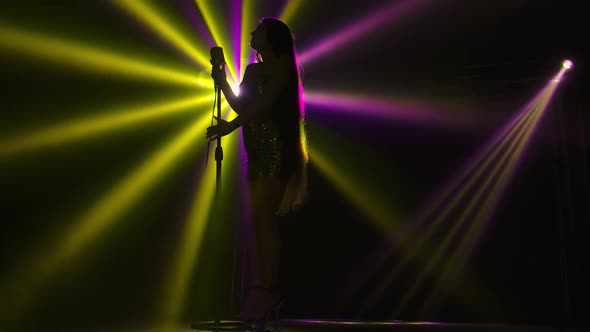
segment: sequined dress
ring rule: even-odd
[[[278,177],[284,174],[284,153],[283,144],[280,137],[279,127],[273,118],[272,110],[267,112],[258,114],[253,118],[244,123],[242,127],[243,140],[247,154],[247,175],[249,180],[254,180],[259,177],[268,176],[274,176]],[[240,87],[241,94],[244,94],[246,102],[256,95],[264,95],[265,85],[265,80],[261,78],[251,78],[253,79],[243,81]]]

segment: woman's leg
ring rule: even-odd
[[[254,269],[253,284],[268,288],[274,288],[278,286],[278,274],[280,247],[280,241],[278,227],[274,219],[276,210],[285,186],[277,179],[269,177],[262,177],[250,182],[249,185],[252,210],[252,218],[254,241],[252,248],[254,252]],[[248,292],[242,312],[238,315],[238,319],[253,320],[261,319],[276,303],[279,299],[279,293],[266,291],[259,288],[255,288]]]
[[[271,177],[261,177],[250,183],[250,189],[252,208],[252,219],[254,230],[254,240],[255,266],[258,273],[258,278],[257,283],[265,287],[273,288],[278,286],[279,260],[281,245],[280,236],[278,226],[274,220],[278,205],[283,194],[285,186],[284,183],[277,178]]]

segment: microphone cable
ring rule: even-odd
[[[213,126],[215,112],[215,108],[217,104],[217,89],[220,89],[217,87],[215,87],[215,96],[213,105],[212,110],[211,121],[210,126]],[[209,155],[210,149],[211,139],[207,138],[208,142],[207,143],[207,150],[205,163],[203,168],[205,168],[208,164]]]

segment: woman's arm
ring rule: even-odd
[[[227,101],[230,106],[237,114],[241,114],[244,107],[245,102],[238,96],[234,93],[231,87],[227,81],[226,75],[224,70],[218,70],[214,68],[212,72],[212,77],[220,82],[220,86],[225,97]],[[249,64],[246,68],[243,80],[244,81],[251,75],[254,68],[254,64]]]
[[[254,98],[250,102],[246,103],[241,102],[238,96],[235,95],[225,80],[219,80],[226,83],[221,85],[222,89],[227,89],[228,93],[226,97],[231,106],[229,99],[235,97],[232,102],[236,102],[236,108],[232,107],[239,115],[230,122],[218,118],[218,125],[209,127],[207,130],[206,136],[210,141],[229,134],[238,128],[244,123],[260,112],[265,112],[270,110],[286,85],[289,78],[290,63],[288,59],[280,59],[278,65],[274,69],[267,82],[265,93]],[[250,64],[246,71],[248,74],[250,67],[250,72],[255,68]]]
[[[225,72],[213,72],[211,76],[221,82],[220,86],[228,103],[238,116],[231,121],[224,125],[225,129],[231,132],[237,129],[245,122],[259,113],[269,111],[279,97],[282,91],[286,86],[289,79],[290,60],[286,57],[280,57],[272,73],[269,77],[266,85],[264,95],[253,98],[247,103],[240,99],[232,90],[225,76]],[[261,65],[249,64],[244,75],[244,81],[248,76],[256,74],[253,71],[261,69],[254,67]]]
[[[229,105],[236,113],[240,114],[244,104],[240,99],[233,91],[227,81],[226,73],[224,67],[212,66],[211,76],[214,80],[220,87]],[[244,79],[247,77],[248,71],[248,67],[247,67]]]
[[[229,105],[237,114],[241,113],[244,106],[244,103],[240,100],[239,96],[236,95],[231,88],[227,80],[223,80],[220,86],[225,97]]]

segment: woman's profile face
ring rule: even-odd
[[[264,48],[266,47],[267,41],[267,35],[266,30],[263,24],[262,23],[257,26],[255,30],[251,32],[251,36],[252,36],[250,43],[250,45],[254,50],[259,51]]]

